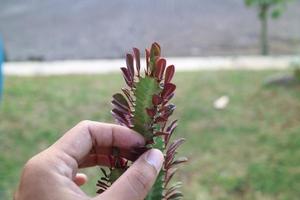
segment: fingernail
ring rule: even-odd
[[[152,149],[148,151],[146,157],[146,161],[155,168],[157,173],[159,173],[162,166],[163,160],[163,156],[161,152],[157,149]]]

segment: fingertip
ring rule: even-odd
[[[152,149],[147,152],[146,151],[145,159],[147,163],[154,167],[157,173],[157,175],[160,171],[162,167],[164,159],[163,153],[158,149]]]

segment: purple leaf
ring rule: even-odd
[[[185,157],[181,157],[177,159],[171,163],[172,168],[174,166],[188,161],[189,160]]]
[[[116,100],[112,100],[112,102],[111,102],[114,107],[115,108],[122,112],[123,113],[128,113],[129,115],[130,111],[129,109],[125,107],[117,101]]]
[[[177,168],[172,168],[174,169],[169,169],[167,172],[167,177],[166,175],[165,183],[164,183],[166,187],[174,175],[177,170]]]
[[[123,76],[125,81],[129,87],[132,87],[132,80],[127,68],[123,67],[121,69],[123,73]]]
[[[131,127],[131,123],[130,123],[128,118],[130,118],[125,115],[125,114],[118,110],[114,108],[111,112],[112,114],[118,122],[122,125],[126,125],[127,127]]]

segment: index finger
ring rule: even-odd
[[[129,128],[117,125],[103,123],[91,121],[83,121],[70,130],[54,144],[51,148],[58,151],[66,154],[72,158],[77,162],[78,166],[90,152],[94,149],[113,147],[117,147],[121,149],[131,149],[132,147],[144,145],[145,142],[143,137]]]

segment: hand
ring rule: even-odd
[[[112,153],[112,147],[119,147],[121,156],[126,158],[131,159],[130,149],[135,146],[143,145],[144,141],[143,137],[131,130],[127,128],[120,126],[89,121],[83,121],[70,130],[61,138],[49,148],[30,159],[25,166],[22,174],[19,187],[15,195],[15,200],[116,200],[143,200],[151,188],[162,166],[163,160],[163,154],[158,150],[152,149],[145,153],[105,192],[93,198],[88,196],[78,187],[86,182],[86,177],[79,174],[77,174],[78,168],[100,165],[108,165],[106,157]]]

